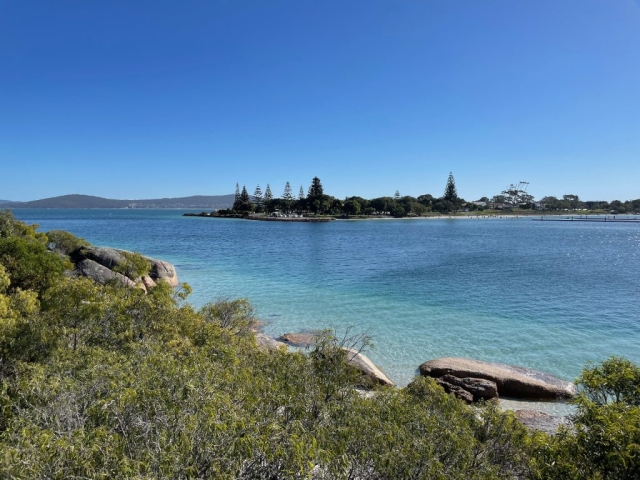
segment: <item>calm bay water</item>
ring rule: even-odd
[[[547,371],[572,381],[588,361],[598,362],[614,354],[640,363],[640,224],[535,222],[528,219],[464,219],[357,221],[316,224],[268,222],[185,217],[178,210],[62,210],[16,209],[13,214],[20,220],[41,225],[41,230],[64,229],[99,245],[133,250],[174,263],[180,278],[194,288],[189,301],[197,306],[220,297],[249,297],[261,318],[268,322],[265,331],[271,334],[335,327],[339,333],[349,326],[373,336],[375,347],[368,355],[398,384],[408,384],[421,362],[443,356],[461,356],[513,364]]]

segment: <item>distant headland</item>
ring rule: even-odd
[[[24,202],[10,202],[0,201],[2,208],[171,208],[190,209],[194,208],[223,209],[232,207],[234,199],[234,194],[207,196],[201,195],[185,197],[135,200],[129,200],[109,199],[95,196],[76,194],[72,194]]]

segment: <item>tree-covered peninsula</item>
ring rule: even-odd
[[[472,407],[441,389],[432,379],[418,378],[405,388],[375,386],[345,361],[345,346],[360,348],[367,340],[326,333],[307,353],[260,347],[253,332],[255,314],[247,300],[214,301],[197,310],[185,301],[190,287],[160,281],[136,288],[151,265],[138,254],[127,255],[116,277],[101,284],[70,272],[75,251],[89,248],[87,242],[66,232],[40,232],[2,211],[0,221],[0,478],[43,478],[369,479],[483,479],[487,478],[556,479],[638,479],[640,472],[640,369],[626,360],[612,358],[603,364],[588,366],[578,380],[577,408],[569,424],[553,436],[528,430],[509,412],[503,414],[494,402],[484,402]]]
[[[475,201],[467,201],[458,195],[453,173],[449,173],[442,196],[434,196],[428,193],[416,197],[401,195],[397,189],[394,195],[368,199],[357,196],[349,196],[342,200],[325,193],[321,181],[317,176],[313,178],[305,195],[304,187],[300,186],[299,194],[294,196],[290,183],[286,182],[282,194],[278,196],[273,195],[271,186],[267,184],[264,195],[259,184],[251,195],[245,186],[236,185],[233,207],[229,209],[221,209],[215,214],[219,216],[247,216],[251,214],[266,215],[286,215],[291,214],[309,216],[328,215],[336,217],[349,218],[360,216],[371,217],[415,217],[466,212],[489,214],[498,212],[502,214],[532,214],[566,212],[632,214],[640,212],[640,199],[624,201],[583,201],[576,195],[568,194],[559,199],[548,195],[536,201],[533,195],[527,192],[528,181],[510,185],[498,194],[491,197],[483,197]]]

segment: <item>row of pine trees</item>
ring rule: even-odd
[[[458,197],[453,174],[450,172],[443,196],[437,199],[428,194],[416,198],[409,196],[401,196],[397,189],[393,197],[382,197],[369,200],[356,196],[348,197],[343,201],[332,196],[325,195],[321,181],[317,176],[313,178],[306,194],[301,185],[296,199],[289,181],[286,182],[283,193],[279,198],[274,196],[268,183],[263,194],[259,184],[251,196],[244,185],[241,190],[238,183],[236,183],[235,197],[232,209],[233,213],[270,213],[278,210],[287,213],[294,211],[300,213],[357,215],[362,213],[370,215],[375,214],[390,214],[397,217],[413,214],[420,215],[430,211],[450,212],[459,209],[464,200]]]

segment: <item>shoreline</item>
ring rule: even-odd
[[[185,217],[226,218],[259,221],[294,222],[307,223],[325,223],[333,221],[379,221],[402,220],[408,221],[427,220],[456,220],[460,219],[469,220],[519,220],[528,219],[534,221],[581,222],[604,223],[640,223],[640,215],[626,214],[566,214],[515,214],[457,215],[436,215],[403,217],[381,216],[360,216],[346,217],[342,216],[280,217],[257,216],[253,215],[245,216],[240,214],[222,215],[216,215],[208,212],[194,213],[187,212],[181,215]]]

